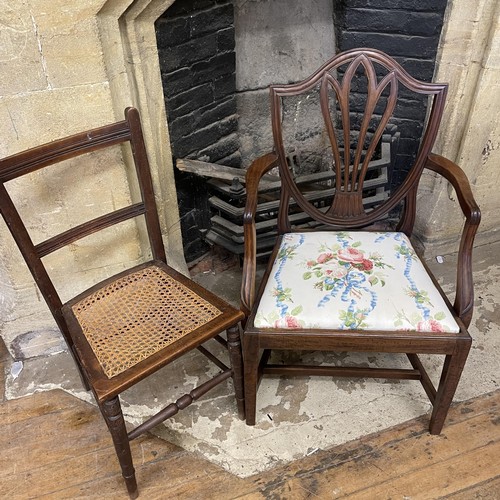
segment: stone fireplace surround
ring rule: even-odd
[[[133,105],[139,108],[142,117],[168,255],[173,266],[186,272],[180,233],[171,155],[153,22],[174,2],[167,0],[86,0],[78,3],[62,0],[47,3],[42,0],[12,0],[2,13],[5,42],[0,50],[0,67],[5,77],[0,85],[0,120],[3,140],[0,146],[0,155],[5,156],[55,138],[120,119],[126,106]],[[450,81],[450,92],[441,134],[435,150],[458,162],[467,172],[484,215],[479,242],[496,241],[500,203],[495,189],[499,160],[500,58],[500,5],[493,0],[479,0],[474,13],[462,0],[450,0],[439,49],[436,81]],[[63,348],[59,335],[45,305],[40,299],[3,223],[0,228],[0,332],[15,360],[51,354]],[[430,176],[423,181],[423,220],[436,221],[432,233],[422,233],[421,237],[434,250],[453,242],[460,221],[454,215],[458,203],[445,184]],[[99,279],[114,270],[109,267],[92,268],[81,280],[68,285],[68,293],[74,292],[90,277]],[[136,242],[122,258],[124,263],[141,258],[140,237],[133,231]],[[127,197],[127,176],[116,182],[117,195]],[[13,347],[14,340],[23,335],[25,343],[19,342]],[[437,215],[449,213],[449,217],[439,221]],[[41,180],[32,176],[32,188]],[[109,185],[99,187],[104,193],[110,190]]]

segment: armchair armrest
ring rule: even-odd
[[[257,245],[255,218],[258,201],[258,188],[260,180],[268,171],[277,166],[278,162],[278,157],[273,153],[268,153],[254,161],[247,170],[246,177],[246,191],[247,195],[245,209],[243,218],[244,228],[244,241],[245,246],[244,251],[243,270],[241,292],[241,308],[248,317],[255,300],[256,265]]]
[[[429,154],[425,167],[441,175],[451,183],[456,192],[461,209],[465,217],[465,222],[462,232],[458,255],[455,301],[453,307],[467,328],[472,318],[474,297],[472,270],[472,252],[474,239],[481,219],[481,212],[473,196],[468,179],[462,169],[455,163],[439,155]]]

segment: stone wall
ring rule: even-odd
[[[478,245],[499,240],[500,200],[498,194],[500,155],[500,3],[496,0],[479,0],[472,10],[469,3],[459,0],[450,0],[439,48],[435,80],[449,82],[449,91],[439,136],[434,150],[459,164],[466,173],[471,183],[473,192],[482,211],[482,221],[476,241]],[[446,182],[430,174],[424,177],[421,183],[417,229],[430,254],[454,250],[458,246],[457,235],[462,223],[457,198]]]
[[[228,0],[177,0],[155,23],[160,64],[173,158],[191,158],[236,167],[240,167],[239,139],[237,134],[238,124],[236,109],[234,14],[232,2]],[[197,176],[176,170],[175,175],[185,258],[189,263],[204,254],[209,248],[203,239],[203,232],[210,227],[210,211],[208,203],[208,194],[205,181]]]
[[[235,52],[233,4],[229,1],[208,0],[200,3],[192,0],[179,0],[156,21],[159,58],[166,104],[172,150],[175,158],[196,158],[200,160],[236,166],[240,165],[235,93]]]
[[[0,10],[0,128],[1,132],[0,155],[4,157],[63,136],[123,119],[123,108],[132,105],[138,107],[142,116],[164,231],[167,250],[175,267],[184,269],[172,168],[168,163],[168,137],[162,100],[147,94],[155,88],[161,89],[153,22],[169,4],[164,1],[159,12],[156,5],[130,0],[86,0],[76,3],[68,0],[40,1],[12,0]],[[63,218],[62,223],[70,227],[82,214],[86,214],[92,203],[101,208],[125,204],[134,193],[129,186],[128,163],[116,150],[93,165],[104,168],[87,168],[76,175],[76,163],[65,166],[66,182],[55,171],[45,174],[34,173],[22,182],[10,182],[8,188],[19,201],[36,242],[49,237],[60,224],[57,216],[78,201],[86,208]],[[0,225],[0,333],[11,353],[18,359],[52,353],[64,348],[60,335],[3,221]],[[53,253],[48,264],[65,297],[143,257],[142,242],[134,224],[88,245],[84,242],[73,244],[69,252]],[[156,66],[148,61],[148,49],[153,46]],[[50,206],[48,199],[55,195],[56,203]],[[119,243],[124,243],[123,250],[118,251]],[[142,84],[147,79],[148,89]]]

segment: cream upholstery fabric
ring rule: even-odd
[[[327,232],[291,233],[284,235],[283,241],[257,312],[255,323],[256,327],[288,329],[299,328],[379,330],[394,331],[403,330],[433,332],[445,331],[458,332],[459,328],[451,313],[416,254],[408,238],[403,233],[391,232],[360,232]]]

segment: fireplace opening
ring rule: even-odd
[[[193,158],[209,162],[239,167],[241,163],[237,127],[235,61],[234,11],[231,1],[177,0],[156,22],[157,41],[173,158]],[[188,263],[201,255],[209,248],[203,236],[210,224],[207,188],[203,180],[192,175],[183,173],[175,169],[176,182],[185,256]]]
[[[155,26],[173,159],[192,159],[238,168],[246,168],[253,159],[273,149],[268,88],[269,84],[296,82],[308,76],[336,52],[362,46],[378,48],[393,56],[416,78],[431,81],[447,0],[419,0],[386,2],[382,0],[372,0],[368,5],[358,0],[314,0],[306,3],[287,0],[176,0],[157,21]],[[211,180],[175,169],[176,182],[185,256],[188,263],[201,256],[214,244],[221,245],[236,253],[242,252],[242,236],[239,228],[234,228],[235,219],[222,217],[221,204],[234,216],[244,203],[244,190],[229,181]],[[372,175],[377,178],[376,198],[384,197],[403,181],[418,147],[426,112],[418,96],[407,96],[385,136],[386,143],[391,145],[390,153],[382,144],[391,168],[374,170]],[[307,106],[315,107],[313,99],[300,107],[301,120],[306,119],[303,143],[295,141],[290,152],[291,163],[306,176],[319,170],[307,153],[307,141],[315,135],[315,123],[307,123]],[[268,226],[272,226],[273,210],[264,217]]]

